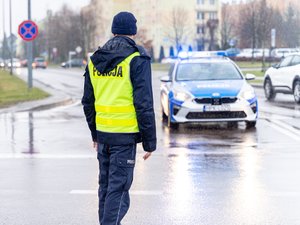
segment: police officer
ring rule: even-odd
[[[143,157],[145,161],[156,148],[156,136],[155,119],[153,107],[153,97],[151,79],[151,69],[150,58],[143,47],[136,45],[133,38],[137,31],[136,19],[132,13],[128,12],[121,12],[114,16],[111,30],[114,35],[102,48],[100,48],[92,55],[84,75],[85,76],[84,93],[82,100],[84,111],[88,125],[91,131],[94,147],[97,147],[97,156],[99,163],[99,188],[98,192],[99,202],[99,220],[101,225],[119,225],[129,208],[130,201],[128,192],[131,186],[133,179],[133,172],[135,164],[136,152],[136,144],[141,141],[145,152]]]

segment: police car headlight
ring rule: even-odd
[[[184,102],[190,99],[191,99],[191,97],[188,93],[180,91],[175,91],[174,93],[174,97],[176,100]]]
[[[255,96],[255,94],[253,90],[246,90],[242,92],[241,92],[240,96],[245,99],[248,100],[253,99]]]

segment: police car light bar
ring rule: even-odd
[[[182,59],[197,58],[217,57],[227,57],[227,53],[224,51],[201,51],[187,52],[181,51],[183,52],[179,52],[178,57],[178,58]]]

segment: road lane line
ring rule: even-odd
[[[283,134],[290,137],[291,138],[297,141],[300,141],[300,132],[296,129],[292,127],[289,125],[285,124],[282,122],[277,121],[268,119],[266,119],[267,123],[268,121],[271,127],[272,127]]]
[[[0,159],[96,159],[96,155],[87,155],[89,154],[84,155],[82,154],[74,155],[56,154],[58,155],[44,154],[24,154],[19,153],[15,154],[0,154]]]
[[[269,196],[274,197],[300,197],[300,192],[288,192],[283,191],[279,192],[272,192],[268,193]]]
[[[163,192],[161,191],[152,191],[132,190],[131,192],[130,190],[130,195],[143,196],[159,196],[163,195]],[[84,195],[97,195],[98,193],[98,191],[96,190],[73,190],[69,192],[69,194]]]

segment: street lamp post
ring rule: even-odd
[[[27,58],[28,72],[28,88],[31,89],[33,85],[32,84],[32,41],[28,41],[27,44],[27,52],[28,60]],[[31,20],[31,0],[28,0],[28,20]]]

